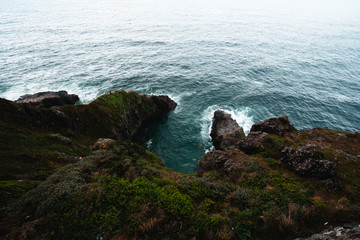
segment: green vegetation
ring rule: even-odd
[[[145,122],[152,119],[156,108],[148,97],[131,92],[122,91],[104,95],[88,105],[56,107],[40,112],[47,122],[38,125],[39,118],[26,116],[26,106],[0,100],[0,108],[6,109],[0,117],[0,205],[0,233],[10,239],[62,239],[163,239],[290,239],[313,232],[325,221],[348,221],[357,220],[360,213],[359,201],[360,169],[359,155],[360,135],[321,129],[297,131],[285,136],[268,135],[263,150],[251,155],[231,150],[233,160],[240,161],[242,170],[230,176],[216,170],[205,172],[201,178],[196,174],[181,174],[166,168],[157,156],[130,141],[111,141],[97,150],[90,150],[98,137],[115,137],[130,139],[138,133]],[[338,188],[329,190],[325,186],[323,180],[300,177],[291,172],[281,162],[281,152],[284,147],[297,147],[309,142],[319,144],[316,153],[324,158],[337,164],[337,176],[331,179]],[[57,122],[54,112],[61,115],[61,121]],[[59,125],[51,125],[52,119]],[[70,128],[65,121],[73,123]]]

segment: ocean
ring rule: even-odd
[[[301,129],[319,127],[352,131],[360,131],[360,2],[356,0],[256,0],[252,1],[236,0],[56,0],[0,0],[0,97],[15,100],[21,95],[43,91],[65,90],[78,95],[83,103],[87,103],[99,96],[110,91],[128,89],[147,94],[167,94],[178,103],[178,107],[159,123],[150,127],[139,142],[163,159],[167,167],[185,173],[195,172],[197,162],[204,153],[212,149],[210,134],[211,119],[214,111],[218,109],[228,110],[247,134],[252,124],[273,116],[287,115],[296,128]]]

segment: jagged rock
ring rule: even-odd
[[[78,95],[73,94],[69,94],[65,91],[61,91],[55,92],[47,91],[49,92],[39,92],[39,93],[23,95],[18,99],[14,102],[22,103],[26,103],[40,108],[49,108],[53,106],[74,105],[79,99]]]
[[[313,177],[321,179],[325,179],[333,177],[336,175],[336,164],[325,159],[322,153],[319,151],[317,146],[312,144],[308,144],[298,148],[291,148],[287,147],[282,150],[281,155],[282,155],[281,160],[289,169],[300,175],[308,177]]]
[[[222,172],[227,176],[241,173],[243,170],[243,165],[241,159],[237,156],[240,155],[240,156],[245,154],[239,151],[233,150],[236,153],[232,153],[225,151],[215,150],[205,154],[199,161],[197,167],[197,171],[200,176],[201,176],[206,172],[214,170],[218,170]]]
[[[165,112],[165,114],[175,109],[177,105],[175,101],[174,101],[166,95],[148,95],[149,98],[157,105],[157,109],[160,114],[163,115]]]
[[[214,146],[216,150],[223,150],[229,147],[238,145],[239,140],[245,137],[243,129],[237,124],[235,120],[232,119],[230,114],[228,114],[221,110],[216,110],[212,122],[212,127],[210,136],[212,137],[212,141]]]
[[[360,227],[359,223],[347,223],[342,226],[333,227],[325,230],[323,232],[315,234],[308,238],[302,238],[301,240],[346,240],[344,239],[351,240],[355,240],[360,239]],[[294,240],[299,240],[301,239],[299,238],[298,238]]]
[[[115,142],[115,140],[108,138],[99,138],[96,142],[92,147],[92,150],[104,149],[108,149],[111,144]]]
[[[205,154],[205,155],[201,157],[198,163],[197,167],[197,171],[200,176],[204,173],[208,171],[217,170],[221,169],[225,162],[229,159],[230,155],[228,152],[218,150],[214,150]]]
[[[296,130],[293,125],[292,125],[288,119],[288,116],[282,116],[280,117],[275,117],[267,119],[262,122],[254,124],[251,128],[250,132],[257,132],[255,131],[265,132],[269,134],[276,134],[282,136],[284,136],[287,132],[291,132]]]
[[[264,149],[264,145],[266,138],[269,134],[268,134],[264,132],[257,131],[255,132],[250,132],[246,138],[240,140],[238,147],[241,150],[248,154],[254,153],[255,152],[260,151]]]

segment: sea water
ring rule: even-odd
[[[222,109],[230,113],[248,134],[252,124],[273,116],[288,115],[291,122],[299,129],[316,127],[360,131],[360,2],[356,0],[253,0],[97,0],[0,0],[0,97],[13,100],[24,94],[46,91],[65,90],[79,95],[84,104],[111,90],[128,89],[147,94],[167,94],[178,103],[177,108],[156,125],[150,127],[139,142],[162,158],[168,167],[186,173],[194,172],[199,158],[212,148],[210,136],[211,119],[215,110]]]

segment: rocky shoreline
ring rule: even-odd
[[[325,231],[307,239],[357,239],[359,230],[355,223],[349,228],[326,230],[325,221],[332,225],[360,220],[360,133],[317,128],[304,130],[296,130],[287,116],[275,117],[253,125],[246,137],[243,130],[229,114],[219,110],[214,113],[211,135],[215,150],[207,153],[198,161],[197,173],[191,174],[178,173],[166,168],[161,160],[152,153],[137,145],[133,140],[150,124],[164,117],[177,106],[168,96],[141,95],[131,91],[116,91],[102,96],[90,103],[73,105],[79,100],[77,96],[61,91],[27,95],[14,102],[0,98],[0,166],[0,235],[8,239],[89,239],[93,238],[114,239],[291,239],[301,236],[310,236],[315,232]]]

